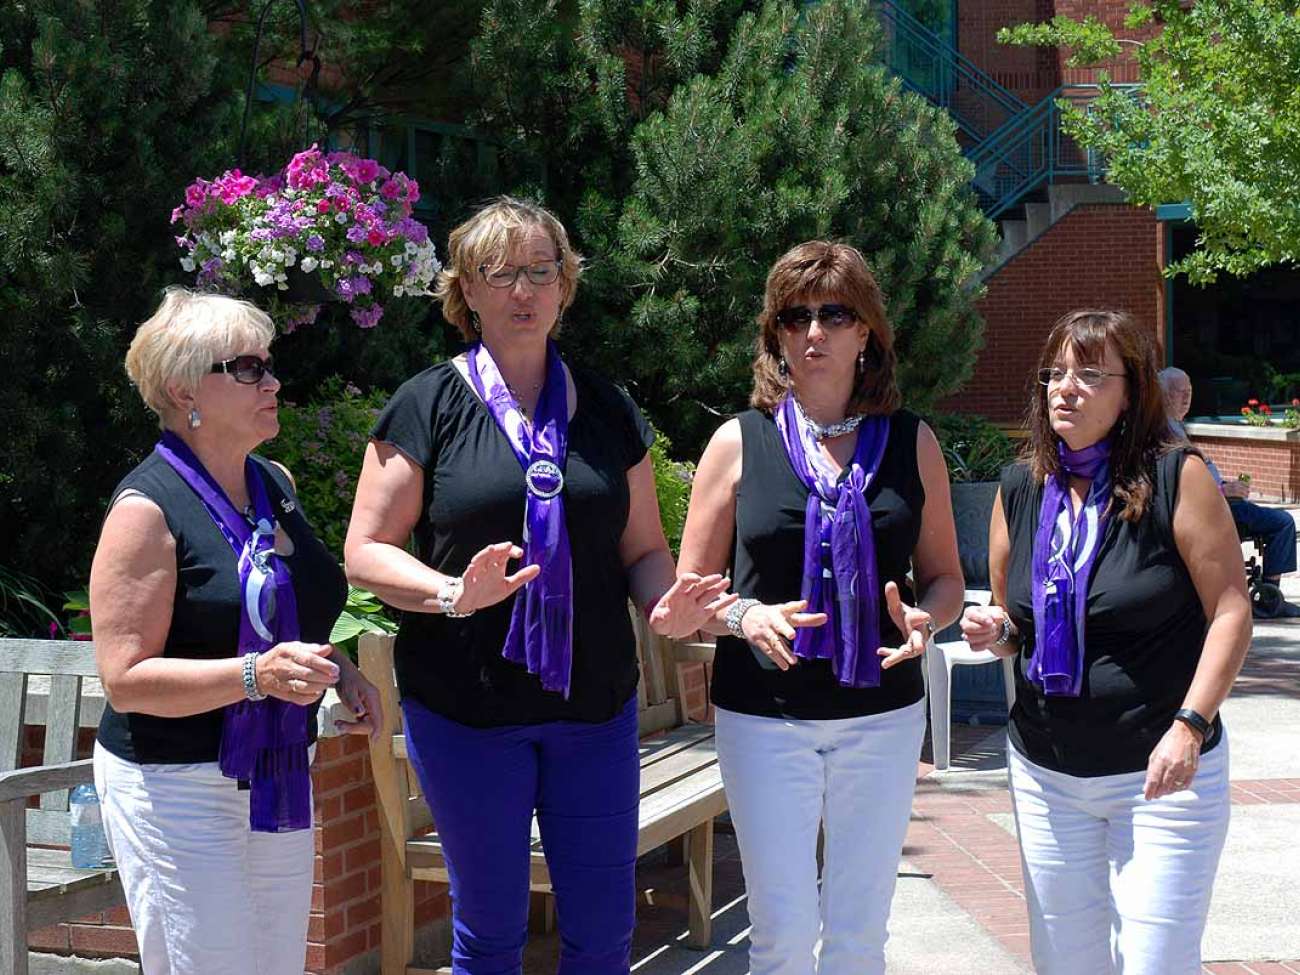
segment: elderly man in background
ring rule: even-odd
[[[1240,535],[1264,539],[1263,575],[1266,582],[1279,586],[1281,575],[1297,571],[1296,523],[1287,511],[1262,506],[1249,500],[1249,483],[1239,479],[1224,479],[1215,465],[1207,457],[1206,462],[1212,475],[1217,478],[1228,502]],[[1165,394],[1170,425],[1181,437],[1188,440],[1183,421],[1189,410],[1192,398],[1192,386],[1188,373],[1176,367],[1166,367],[1158,375]],[[1300,608],[1283,600],[1275,617],[1300,617]]]

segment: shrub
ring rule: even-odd
[[[997,480],[1002,469],[1016,458],[1016,448],[1012,440],[998,427],[983,417],[971,415],[937,414],[927,418],[938,439],[953,482],[967,482]]]

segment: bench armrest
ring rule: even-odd
[[[93,781],[93,759],[84,759],[65,763],[17,769],[0,773],[0,803],[70,788]]]
[[[716,644],[709,642],[675,642],[671,644],[674,662],[683,663],[698,662],[709,663],[713,662],[716,650]]]

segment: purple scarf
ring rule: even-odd
[[[1048,695],[1078,697],[1082,686],[1084,631],[1089,584],[1108,521],[1111,496],[1110,465],[1111,442],[1107,439],[1075,452],[1058,441],[1061,470],[1046,479],[1033,551],[1032,584],[1035,647],[1029,662],[1027,676]],[[1072,517],[1067,475],[1091,478],[1092,484],[1077,517]]]
[[[787,395],[774,415],[791,465],[809,491],[805,517],[802,599],[808,600],[807,612],[828,614],[826,626],[798,628],[793,646],[794,655],[806,659],[832,659],[835,675],[842,686],[859,688],[880,686],[879,584],[871,513],[864,493],[878,469],[889,434],[890,422],[888,416],[870,416],[859,425],[855,452],[842,482],[826,461],[793,395]]]
[[[562,361],[554,343],[548,342],[546,374],[531,428],[525,419],[488,349],[480,342],[468,349],[468,371],[473,386],[509,442],[524,471],[526,494],[523,536],[523,565],[539,564],[541,573],[516,594],[511,621],[502,655],[509,661],[525,665],[529,673],[539,676],[544,689],[569,697],[572,656],[572,565],[563,498],[568,418],[567,385]]]
[[[257,524],[253,527],[235,508],[222,489],[183,440],[166,430],[155,449],[195,492],[236,555],[242,603],[237,655],[264,651],[281,642],[299,639],[296,600],[289,569],[274,551],[274,514],[260,473],[251,458],[245,460],[245,477]],[[223,775],[250,783],[250,828],[257,832],[282,832],[312,827],[312,818],[308,748],[308,708],[272,698],[256,702],[243,700],[224,708],[219,764]]]

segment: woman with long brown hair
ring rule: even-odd
[[[882,974],[889,908],[911,804],[925,721],[920,657],[929,633],[957,617],[963,592],[945,465],[933,432],[903,408],[894,377],[895,354],[881,294],[860,252],[845,244],[812,240],[778,258],[768,276],[755,363],[752,409],[725,423],[708,444],[696,474],[678,570],[707,576],[730,567],[740,600],[715,616],[718,645],[712,684],[720,765],[741,853],[748,895],[752,973]],[[825,829],[824,867],[819,890],[817,848],[819,826]]]
[[[1038,376],[1043,391],[1030,403],[1026,457],[1004,471],[989,530],[993,605],[966,609],[961,626],[971,647],[1018,656],[1016,699],[1008,732],[1010,781],[1022,853],[1034,965],[1044,975],[1190,975],[1201,972],[1199,948],[1229,814],[1228,743],[1218,712],[1249,648],[1251,625],[1237,538],[1226,504],[1197,451],[1171,434],[1156,373],[1153,342],[1128,314],[1105,310],[1079,310],[1058,320],[1043,349]]]

